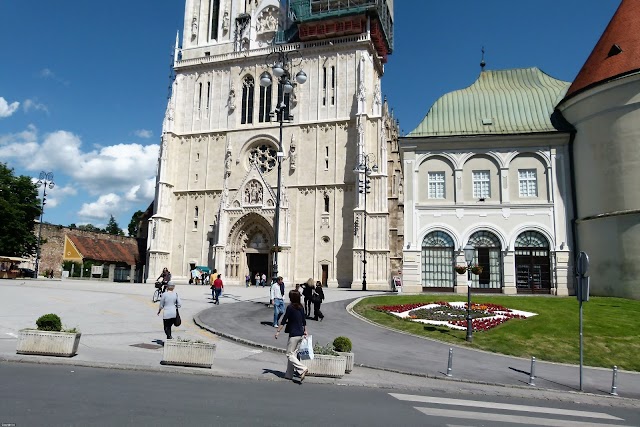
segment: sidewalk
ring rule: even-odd
[[[164,337],[161,319],[156,316],[158,306],[150,301],[154,285],[80,281],[0,280],[4,310],[0,315],[0,363],[15,362],[59,364],[117,369],[129,369],[255,379],[288,382],[282,378],[286,364],[283,354],[241,344],[215,336],[195,324],[191,319],[207,319],[208,328],[221,330],[234,322],[253,325],[247,329],[256,331],[255,341],[281,348],[287,341],[273,339],[274,328],[261,325],[261,321],[272,321],[272,309],[267,308],[268,288],[227,288],[219,306],[212,306],[208,287],[177,284],[176,289],[182,300],[183,324],[173,335],[216,343],[216,358],[212,369],[183,368],[160,365]],[[587,393],[574,393],[566,386],[553,388],[569,390],[561,393],[529,387],[520,382],[510,383],[516,387],[492,386],[480,383],[497,381],[475,380],[463,383],[465,369],[455,355],[453,379],[447,380],[437,371],[446,371],[446,354],[435,362],[423,360],[434,369],[427,374],[434,378],[359,367],[341,379],[309,378],[304,383],[375,387],[406,390],[445,390],[452,393],[495,395],[562,400],[602,405],[640,407],[640,401],[617,398],[605,398]],[[35,320],[41,315],[50,312],[58,313],[67,327],[78,327],[82,333],[78,355],[72,358],[19,355],[15,353],[18,330],[35,326]],[[422,346],[422,340],[377,328],[352,317],[344,311],[348,301],[361,296],[362,292],[329,289],[326,294],[330,302],[324,310],[327,316],[322,324],[333,337],[332,328],[343,330],[340,321],[349,326],[354,322],[374,329],[385,336],[400,336]],[[359,329],[346,334],[353,338],[357,363],[369,362],[375,355],[367,355]],[[626,374],[621,374],[618,391],[622,397],[638,398],[640,394],[631,394]],[[310,327],[314,337],[325,342],[324,333],[312,320]],[[393,358],[384,354],[377,365],[393,369]],[[600,390],[586,388],[590,393],[604,393],[610,385],[610,377]],[[548,387],[546,380],[536,384],[543,389]],[[545,373],[539,366],[538,371],[541,376]],[[397,344],[377,346],[387,348]],[[340,309],[345,314],[341,320]]]

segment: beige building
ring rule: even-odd
[[[623,0],[617,11],[564,98],[557,108],[575,128],[575,139],[572,143],[575,177],[577,243],[579,250],[586,252],[590,258],[591,292],[595,294],[640,299],[640,41],[640,2],[636,0]]]
[[[204,264],[221,272],[227,284],[243,284],[246,273],[272,275],[276,253],[279,273],[287,283],[303,282],[311,277],[333,287],[360,287],[365,264],[369,289],[390,289],[391,267],[399,268],[402,233],[393,210],[399,207],[400,180],[397,143],[397,122],[390,116],[381,92],[381,80],[393,38],[393,2],[380,0],[340,1],[295,0],[281,3],[274,0],[186,0],[183,36],[174,61],[175,78],[164,121],[153,216],[149,223],[149,278],[156,278],[166,265],[176,280],[187,280],[191,267]],[[276,59],[283,59],[292,79],[304,70],[307,82],[294,84],[293,92],[287,94],[272,67]],[[275,227],[279,161],[282,167],[279,227]],[[373,174],[354,173],[354,166],[366,159],[377,169]],[[359,193],[366,178],[370,193]],[[367,218],[366,248],[362,226]],[[273,111],[282,111],[282,126]],[[262,86],[266,79],[274,84]]]
[[[445,94],[433,105],[420,125],[400,141],[404,173],[404,217],[405,243],[403,263],[404,290],[411,292],[436,290],[467,293],[467,275],[457,275],[453,266],[465,264],[462,248],[469,243],[475,247],[474,263],[484,267],[481,275],[473,275],[472,287],[475,292],[568,294],[571,280],[571,230],[572,200],[568,150],[572,130],[553,115],[555,105],[562,99],[570,84],[553,78],[536,68],[482,71],[476,81],[468,88]]]

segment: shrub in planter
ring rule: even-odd
[[[72,357],[77,353],[81,333],[74,328],[70,330],[63,330],[60,317],[51,313],[41,316],[36,322],[38,329],[24,329],[20,331],[16,353],[21,354],[42,355]]]
[[[333,346],[336,352],[351,352],[352,348],[352,343],[350,339],[346,337],[342,336],[338,336],[340,337],[335,338],[333,342]]]
[[[460,265],[456,265],[454,268],[457,273],[460,274],[464,274],[467,270],[467,266]]]
[[[51,314],[46,314],[37,319],[36,323],[38,330],[45,331],[55,331],[60,332],[62,329],[62,325],[60,317],[56,314],[50,313]]]
[[[333,344],[335,350],[340,356],[344,356],[346,358],[346,362],[345,373],[349,373],[353,370],[354,364],[354,353],[350,350],[352,350],[352,344],[350,339],[344,336],[340,336],[334,339]]]
[[[480,265],[476,265],[471,268],[472,273],[476,275],[480,275],[483,271],[483,267]]]
[[[345,374],[346,362],[346,358],[338,354],[333,348],[333,344],[330,343],[324,346],[314,345],[314,359],[310,360],[301,360],[301,362],[309,368],[308,375],[313,376],[339,378]]]
[[[160,364],[167,365],[172,365],[211,368],[213,364],[216,350],[216,345],[211,343],[207,343],[200,340],[193,341],[179,338],[165,341],[163,352],[163,358]]]

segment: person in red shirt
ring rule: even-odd
[[[218,274],[216,279],[214,282],[212,287],[213,293],[214,304],[219,305],[219,297],[224,287],[223,285],[223,281],[221,279],[221,274]]]

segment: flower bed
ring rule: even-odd
[[[467,304],[463,302],[453,302],[435,301],[437,302],[407,304],[375,307],[375,309],[401,318],[409,321],[446,326],[453,329],[465,330],[467,326]],[[473,331],[485,331],[495,327],[511,319],[523,319],[537,314],[507,308],[496,304],[480,303],[471,303],[471,314]]]

